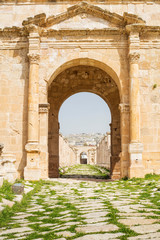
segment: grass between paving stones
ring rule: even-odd
[[[8,223],[11,221],[11,217],[13,217],[15,213],[20,212],[24,212],[26,211],[26,207],[28,207],[28,205],[32,197],[35,193],[39,191],[43,183],[42,181],[37,181],[39,182],[33,182],[34,189],[28,193],[26,194],[24,194],[22,201],[20,203],[16,202],[11,209],[9,206],[6,206],[0,213],[0,227],[4,227]],[[14,227],[14,225],[8,225],[8,228]]]
[[[14,199],[15,195],[12,191],[12,184],[10,183],[6,180],[4,180],[2,187],[0,189],[0,202],[2,202],[2,198],[4,198],[11,201]]]
[[[54,239],[58,239],[63,236],[58,236],[58,232],[65,231],[69,231],[76,234],[74,236],[65,238],[68,240],[74,239],[81,236],[87,235],[89,234],[76,232],[77,224],[69,226],[65,226],[66,220],[62,218],[64,212],[69,210],[69,217],[74,219],[66,222],[81,222],[84,226],[85,222],[83,218],[82,218],[79,210],[74,203],[71,203],[69,198],[68,200],[65,195],[57,195],[55,190],[46,188],[48,184],[54,186],[60,185],[64,187],[68,185],[63,183],[57,182],[44,182],[40,183],[36,183],[42,186],[42,185],[49,191],[45,194],[36,194],[37,191],[34,192],[27,201],[26,206],[24,201],[24,208],[22,207],[16,211],[25,211],[26,207],[30,202],[34,193],[35,197],[35,201],[41,208],[42,206],[46,213],[39,211],[32,212],[33,216],[27,218],[32,224],[28,225],[35,231],[28,236],[24,237],[24,239],[29,240],[33,239],[42,238],[47,240]],[[160,176],[147,176],[147,179],[137,179],[123,180],[114,182],[106,183],[98,183],[98,186],[103,188],[94,190],[95,196],[89,198],[96,199],[101,199],[102,196],[108,192],[111,193],[115,193],[114,201],[120,198],[116,195],[116,191],[127,192],[127,194],[120,194],[126,198],[129,196],[130,201],[132,199],[137,203],[142,200],[142,201],[149,200],[151,204],[146,203],[142,209],[136,212],[146,212],[145,208],[151,208],[156,215],[160,214],[160,211],[158,211],[160,204],[160,193],[158,184],[160,179]],[[120,228],[116,231],[112,231],[112,233],[116,233],[120,232],[125,235],[119,237],[119,239],[124,240],[128,239],[128,237],[137,236],[138,234],[130,229],[129,227],[123,224],[119,223],[120,216],[119,215],[118,209],[114,208],[110,201],[103,198],[103,203],[110,212],[105,216],[109,218],[107,221],[112,224],[116,225]],[[48,193],[50,196],[54,196],[55,206],[54,208],[50,208],[48,201],[47,203]],[[83,188],[90,188],[89,183],[85,182],[81,182],[78,186],[82,192]],[[54,229],[47,226],[41,226],[42,223],[52,223],[54,227],[55,225],[59,227]],[[80,200],[78,190],[75,188],[71,188],[72,191],[76,197]],[[8,234],[9,239],[15,238],[13,234]],[[45,216],[47,217],[40,222],[39,218]],[[60,227],[66,227],[65,230],[61,230]],[[9,227],[17,227],[14,224]],[[13,216],[15,212],[14,212],[8,217]],[[137,196],[135,198],[134,196],[136,192]],[[83,202],[86,199],[83,197]],[[3,222],[5,218],[3,215]],[[157,218],[155,215],[153,218]],[[97,233],[103,233],[102,231]],[[2,220],[1,216],[0,220]],[[7,224],[5,223],[3,226]]]
[[[153,209],[153,213],[158,214],[160,215],[160,210],[159,212],[160,206],[160,187],[156,185],[158,184],[156,183],[160,180],[160,176],[158,175],[147,174],[145,178],[145,180],[149,180],[149,182],[144,183],[143,188],[141,193],[140,191],[139,197],[136,199],[143,200],[149,200],[151,204],[144,204],[145,208],[152,209]],[[148,218],[155,218],[159,219],[159,216],[151,216]],[[144,210],[143,210],[140,212],[148,212]]]
[[[73,188],[70,189],[74,192],[75,195],[80,196],[81,196],[81,195],[78,190],[79,189]]]
[[[112,233],[116,233],[120,232],[126,234],[124,235],[119,237],[119,239],[123,240],[127,240],[129,236],[130,237],[137,236],[138,234],[134,231],[130,229],[130,228],[123,224],[118,222],[118,221],[120,218],[118,214],[119,213],[118,209],[114,208],[110,202],[109,200],[105,200],[105,201],[102,202],[107,206],[109,212],[111,212],[106,215],[106,217],[110,218],[106,221],[108,221],[108,223],[116,225],[116,226],[120,228],[119,229],[115,231],[112,231]]]
[[[61,168],[60,171],[60,176],[67,175],[86,175],[99,176],[109,178],[109,170],[103,167],[98,166],[94,165],[86,164],[77,164],[79,165],[75,165],[68,168],[63,168],[65,169]]]
[[[56,199],[55,197],[56,203],[55,207],[50,209],[48,205],[48,204],[45,203],[45,196],[43,195],[37,195],[40,197],[40,201],[38,198],[36,202],[40,203],[48,214],[46,219],[42,219],[43,224],[48,223],[56,224],[56,225],[60,227],[64,227],[66,222],[62,219],[60,218],[63,216],[63,212],[68,211],[69,211],[70,217],[74,218],[74,222],[78,222],[81,221],[82,223],[83,219],[80,215],[80,211],[76,208],[74,204],[70,203],[70,202],[66,197],[59,195],[57,195]],[[29,216],[27,219],[32,222],[36,222],[36,224],[30,224],[29,227],[33,229],[35,233],[31,233],[27,238],[26,236],[26,240],[34,239],[42,237],[47,240],[50,239],[56,239],[62,237],[55,234],[62,230],[55,229],[51,231],[51,228],[46,226],[41,227],[41,224],[38,223],[39,219],[38,220],[39,217],[44,215],[44,213],[43,212],[39,212],[35,211],[37,212],[33,212],[33,214],[38,216]],[[66,226],[66,227],[65,231],[69,231],[75,233],[76,233],[75,229],[77,226],[76,224],[71,226]],[[53,195],[55,195],[55,191],[52,191]],[[78,235],[76,236],[81,236],[82,234]],[[66,238],[69,239],[71,238]]]

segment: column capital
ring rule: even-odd
[[[129,60],[131,64],[135,64],[138,63],[140,56],[139,52],[133,52],[129,53]]]
[[[39,113],[48,113],[48,112],[50,108],[50,104],[48,103],[42,103],[44,104],[39,104]]]
[[[40,58],[40,54],[38,53],[28,53],[28,55],[27,55],[29,59],[31,65],[32,64],[39,64]]]
[[[122,104],[119,104],[119,109],[121,113],[129,113],[130,109],[130,108],[129,104],[124,103],[120,103]]]

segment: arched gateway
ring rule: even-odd
[[[81,65],[70,67],[58,74],[49,87],[48,94],[48,101],[50,105],[49,118],[49,137],[48,141],[49,147],[49,177],[58,177],[59,175],[58,171],[59,163],[59,150],[58,146],[59,140],[59,131],[58,116],[59,110],[62,104],[67,98],[76,93],[86,91],[90,92],[95,93],[103,98],[106,102],[110,108],[112,117],[111,132],[111,140],[112,144],[111,155],[111,170],[113,178],[120,178],[120,157],[119,157],[121,150],[120,122],[120,112],[119,108],[120,100],[119,91],[117,86],[115,82],[109,74],[103,70],[97,67],[91,66],[88,58],[88,65]],[[96,66],[96,62],[92,61]],[[78,61],[81,62],[82,59]]]
[[[58,112],[63,102],[73,94],[84,91],[98,94],[108,105],[112,114],[111,133],[111,166],[112,178],[117,179],[124,177],[142,177],[147,173],[160,172],[159,162],[160,156],[160,124],[159,111],[160,107],[159,88],[160,70],[159,66],[160,52],[160,28],[156,26],[154,20],[157,13],[159,17],[159,7],[158,2],[149,6],[151,11],[148,11],[148,1],[139,0],[143,3],[127,1],[121,2],[104,1],[103,4],[93,0],[93,5],[83,2],[71,6],[64,0],[62,5],[59,1],[53,3],[46,0],[41,4],[27,1],[28,5],[11,3],[8,10],[7,0],[3,2],[1,14],[0,43],[0,102],[4,102],[0,106],[0,146],[4,146],[3,153],[0,148],[0,159],[7,159],[11,163],[16,162],[16,171],[26,179],[37,180],[41,178],[58,177],[58,167],[59,163],[58,142],[59,131]],[[6,18],[5,12],[10,17]],[[15,27],[11,26],[13,21]],[[133,12],[128,13],[129,9]],[[56,12],[56,15],[51,15]]]

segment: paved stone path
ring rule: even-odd
[[[119,239],[126,240],[150,239],[159,240],[160,238],[160,193],[159,182],[152,182],[144,181],[139,185],[136,183],[127,181],[127,186],[125,181],[115,182],[96,182],[90,181],[86,182],[68,179],[60,179],[47,182],[43,185],[40,192],[36,193],[33,197],[26,211],[16,213],[8,224],[4,227],[0,229],[0,240],[5,239],[45,239],[49,240],[52,239],[67,240],[71,239],[82,240],[109,240]]]

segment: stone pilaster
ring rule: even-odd
[[[120,116],[120,120],[121,128],[120,126],[121,134],[121,152],[119,156],[120,157],[121,173],[121,177],[128,177],[129,160],[128,145],[130,141],[129,136],[129,124],[130,108],[129,104],[125,103],[121,103],[120,105],[119,103]]]
[[[139,80],[138,76],[139,74],[139,70],[138,61],[140,57],[140,55],[138,52],[134,52],[129,54],[130,73],[130,85],[129,89],[130,99],[130,142],[132,143],[141,141],[140,140],[140,115],[139,98]]]
[[[39,51],[39,37],[38,33],[31,32],[29,38],[29,51],[28,55],[29,61],[29,79],[28,100],[28,139],[27,143],[25,147],[27,154],[27,161],[26,166],[24,170],[24,178],[27,180],[39,180],[41,176],[41,171],[39,165],[40,154],[39,143],[39,62],[40,58]]]
[[[120,140],[120,128],[118,119],[113,119],[112,122],[112,124],[110,124],[111,132],[111,160],[110,162],[111,178],[115,180],[116,179],[120,179],[121,170],[120,167],[120,159],[119,155],[120,149],[119,150],[120,146],[119,142]]]
[[[130,112],[130,142],[128,152],[129,150],[130,160],[129,178],[136,177],[143,177],[144,175],[143,170],[144,168],[142,164],[142,159],[143,145],[140,141],[140,109],[139,88],[139,60],[140,56],[139,49],[139,34],[136,30],[134,26],[130,28],[129,41],[129,90]]]
[[[48,103],[42,103],[44,104],[39,104],[39,111],[40,129],[40,164],[41,174],[41,178],[44,179],[48,178],[48,114],[50,106],[50,104]]]

